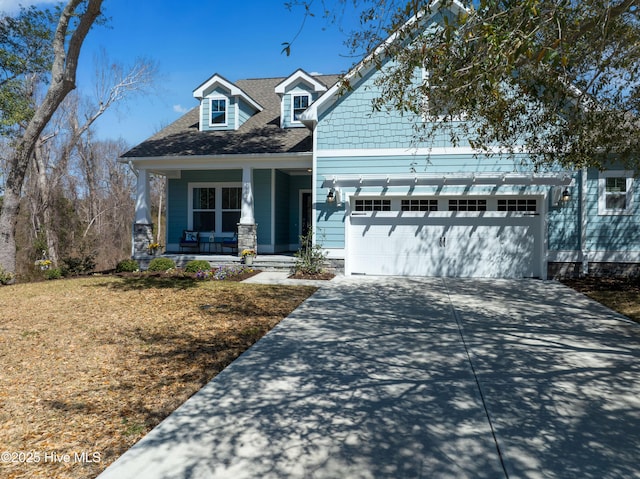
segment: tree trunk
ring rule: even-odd
[[[102,0],[70,0],[62,10],[56,30],[53,44],[54,58],[51,74],[51,84],[42,102],[27,125],[24,135],[17,143],[13,157],[9,160],[5,194],[0,215],[0,267],[12,273],[16,271],[16,249],[15,234],[20,205],[20,198],[27,168],[31,159],[39,137],[64,98],[75,88],[77,66],[82,44],[94,22],[100,13]],[[87,3],[85,11],[79,15],[77,10],[83,3]],[[73,19],[78,19],[76,24]]]
[[[59,265],[59,260],[57,247],[58,241],[51,208],[51,179],[47,177],[47,167],[43,151],[44,145],[39,141],[34,153],[35,167],[37,178],[36,184],[39,191],[40,205],[42,216],[42,225],[47,245],[47,255],[55,267]]]

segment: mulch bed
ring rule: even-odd
[[[640,278],[600,277],[587,276],[582,278],[569,278],[560,280],[562,283],[623,314],[636,322],[640,322]]]
[[[308,274],[297,272],[288,277],[293,279],[308,280],[332,280],[336,275],[330,272],[325,272],[317,274]]]

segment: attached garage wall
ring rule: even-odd
[[[506,197],[456,197],[387,198],[350,198],[351,211],[348,218],[346,256],[346,274],[352,274],[467,277],[498,277],[513,278],[542,276],[544,198],[540,196]]]

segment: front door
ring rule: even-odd
[[[301,194],[301,206],[300,210],[301,214],[300,225],[300,236],[307,235],[309,230],[312,226],[312,192],[303,191]]]

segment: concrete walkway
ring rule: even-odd
[[[298,309],[105,471],[100,479],[191,478],[582,478],[640,478],[640,327],[555,282],[419,279],[341,278],[320,289]]]

